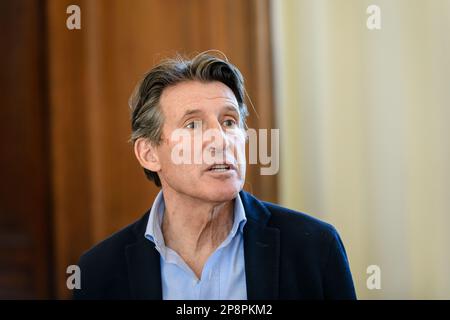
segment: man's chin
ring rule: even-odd
[[[214,186],[210,186],[212,187],[205,191],[204,197],[206,201],[217,202],[224,202],[232,200],[236,198],[241,189],[241,188],[236,187],[232,187]]]

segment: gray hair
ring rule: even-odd
[[[208,82],[217,81],[221,82],[230,88],[234,94],[238,103],[239,110],[241,121],[240,126],[246,127],[245,119],[248,115],[247,108],[245,102],[245,90],[243,77],[239,70],[225,58],[224,60],[208,53],[201,53],[190,59],[186,59],[179,56],[175,58],[164,60],[150,70],[138,84],[130,99],[129,103],[131,110],[131,125],[132,131],[130,140],[133,146],[137,139],[143,137],[150,140],[152,144],[159,145],[161,141],[162,130],[164,122],[164,117],[159,102],[164,89],[182,82],[189,81],[195,81]],[[161,186],[161,182],[157,173],[144,168],[145,175],[159,187]]]

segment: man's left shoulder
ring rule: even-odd
[[[264,201],[261,201],[264,206],[270,213],[269,226],[279,229],[284,236],[296,238],[315,239],[319,238],[328,242],[334,240],[335,238],[339,238],[338,232],[334,226],[313,216],[306,213],[294,210],[272,203]]]
[[[283,279],[280,284],[286,297],[302,297],[324,299],[355,299],[356,295],[346,252],[340,236],[334,226],[308,214],[283,207],[276,204],[264,201],[253,202],[255,207],[262,206],[261,211],[265,212],[267,227],[277,230],[279,236],[280,256]],[[304,287],[309,288],[305,294]],[[302,285],[295,287],[296,282]],[[298,270],[303,270],[299,275]]]

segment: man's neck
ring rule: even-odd
[[[201,271],[207,259],[214,251],[225,239],[229,233],[232,227],[234,218],[234,200],[221,203],[214,203],[201,201],[184,195],[174,194],[170,192],[164,193],[165,209],[162,225],[162,231],[166,246],[177,252],[192,269],[200,279]]]

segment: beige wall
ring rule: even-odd
[[[450,0],[421,1],[407,0],[368,1],[358,0],[273,0],[272,5],[272,25],[275,62],[276,106],[281,139],[280,199],[283,204],[311,214],[334,224],[340,232],[347,249],[359,297],[369,299],[425,298],[450,299],[450,206],[450,128],[447,124],[450,118]],[[366,267],[373,264],[381,267],[382,290],[368,290],[366,286]],[[366,28],[366,9],[371,3],[381,7],[381,30],[371,31]]]

